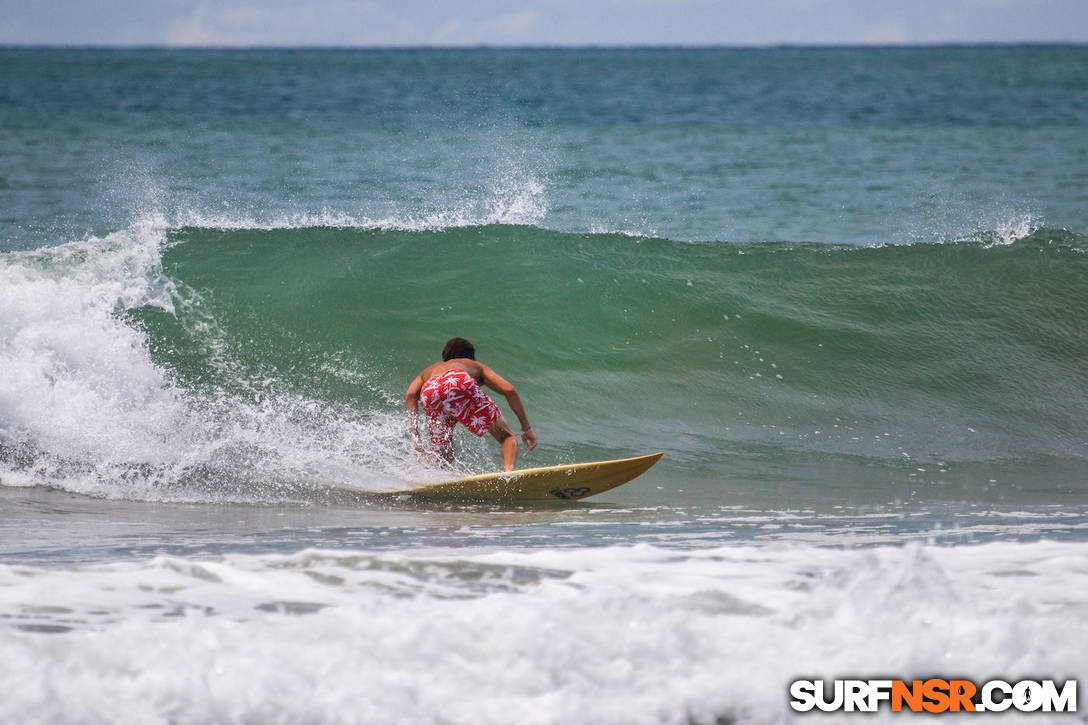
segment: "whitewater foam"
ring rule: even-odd
[[[38,252],[14,253],[0,257],[0,358],[6,373],[0,381],[0,440],[10,443],[32,440],[45,447],[79,457],[93,452],[116,456],[120,444],[127,451],[147,438],[147,420],[171,421],[181,416],[177,397],[164,373],[151,362],[145,337],[118,316],[136,306],[153,305],[172,311],[172,283],[162,275],[156,234],[144,234],[142,230],[132,230]],[[99,424],[106,417],[112,422],[107,428]],[[137,453],[144,457],[151,451],[145,449]]]
[[[310,550],[287,556],[167,557],[62,570],[0,565],[1,677],[22,683],[0,702],[0,719],[33,723],[69,719],[77,712],[89,723],[138,712],[142,722],[270,721],[275,722],[428,722],[775,723],[788,721],[787,684],[797,677],[892,676],[908,679],[942,673],[982,680],[995,676],[1072,678],[1088,666],[1082,616],[1088,604],[1088,551],[1085,544],[1038,543],[945,548],[916,546],[847,550],[790,545],[717,547],[685,552],[648,546],[447,553],[412,551],[385,553]],[[888,723],[899,715],[886,711],[867,719]]]
[[[163,274],[161,253],[168,240],[159,220],[150,220],[125,231],[34,252],[15,252],[0,256],[0,364],[6,372],[0,382],[0,475],[5,485],[52,485],[71,491],[109,497],[160,500],[280,500],[293,497],[312,498],[327,484],[340,482],[375,490],[399,488],[405,477],[428,477],[408,453],[401,419],[387,412],[364,413],[279,390],[273,380],[242,384],[241,392],[184,388],[172,372],[155,362],[146,333],[127,316],[134,308],[153,307],[174,315],[184,307],[183,324],[196,328],[202,345],[216,349],[210,361],[230,369],[230,349],[212,317],[193,313],[201,298]]]

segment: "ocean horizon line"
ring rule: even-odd
[[[154,51],[191,51],[195,52],[252,51],[348,52],[389,51],[534,51],[551,52],[599,50],[604,51],[756,51],[779,50],[895,50],[1047,48],[1088,48],[1088,42],[1076,41],[1027,41],[954,41],[887,43],[837,42],[722,44],[648,43],[617,44],[603,43],[570,44],[550,43],[502,44],[498,43],[349,45],[331,44],[190,44],[144,43],[123,44],[115,43],[0,43],[0,51],[21,50]]]

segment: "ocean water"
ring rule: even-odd
[[[1088,47],[834,49],[250,51],[0,49],[0,671],[8,685],[2,723],[780,723],[806,719],[789,709],[788,683],[798,678],[1074,679],[1088,668]],[[517,385],[541,444],[520,459],[528,467],[664,451],[664,459],[640,479],[586,502],[552,506],[421,504],[351,500],[341,490],[391,491],[410,481],[498,469],[497,445],[459,434],[456,471],[431,471],[412,454],[402,413],[404,388],[454,334],[474,340],[480,358]],[[1000,722],[1085,722],[1085,715],[1004,714]],[[883,711],[872,722],[910,717]]]

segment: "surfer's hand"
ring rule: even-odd
[[[522,439],[529,451],[535,449],[537,442],[537,437],[532,429],[522,430]]]

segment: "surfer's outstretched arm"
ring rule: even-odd
[[[485,365],[480,365],[483,373],[482,380],[483,384],[501,394],[505,397],[509,406],[517,417],[521,427],[522,439],[529,450],[535,449],[538,440],[530,425],[522,402],[514,386]]]

